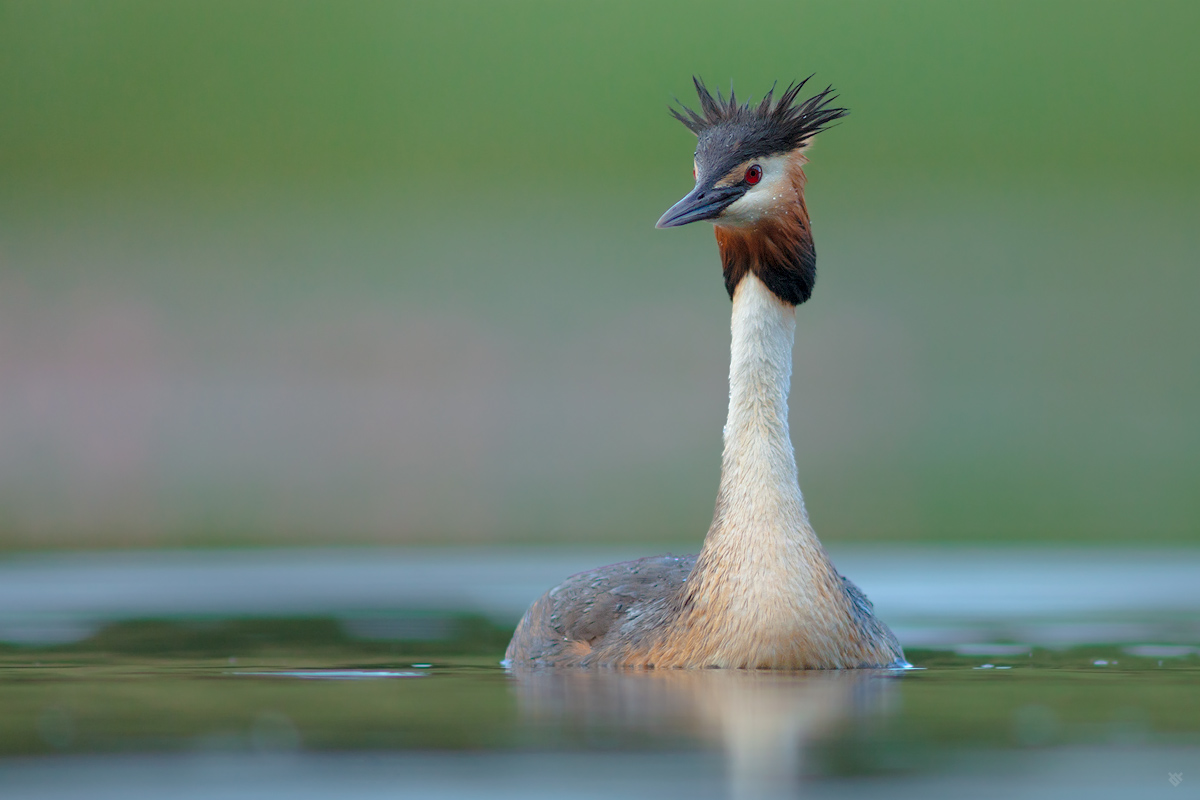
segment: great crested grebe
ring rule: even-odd
[[[730,390],[719,490],[713,520],[698,556],[654,556],[576,574],[535,601],[523,617],[505,654],[510,668],[549,666],[605,666],[639,668],[734,668],[819,669],[898,666],[906,663],[898,642],[860,590],[837,572],[809,523],[799,486],[787,415],[796,306],[809,298],[815,279],[815,254],[804,196],[806,151],[815,135],[846,114],[829,87],[800,103],[795,102],[807,79],[789,87],[775,102],[773,89],[755,106],[713,95],[695,78],[701,114],[686,108],[670,112],[699,138],[694,157],[695,188],[662,216],[656,227],[667,228],[707,219],[714,223],[727,288],[732,300]]]

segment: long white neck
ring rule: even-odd
[[[797,469],[788,427],[788,398],[792,368],[792,353],[795,331],[795,307],[780,301],[752,272],[740,281],[733,299],[729,406],[725,429],[720,495],[726,508],[716,527],[767,533],[806,532],[811,535],[797,477]]]
[[[795,326],[795,307],[780,300],[751,271],[739,282],[733,298],[729,409],[724,434],[722,473],[715,517],[705,541],[701,563],[722,565],[723,580],[732,581],[740,593],[801,592],[804,585],[829,577],[832,567],[809,524],[798,482],[796,463],[788,427],[788,405]]]
[[[668,650],[662,662],[737,667],[838,667],[892,662],[899,651],[890,636],[864,630],[855,614],[856,606],[809,524],[797,479],[797,469],[788,429],[788,398],[795,327],[795,307],[778,299],[752,271],[738,282],[733,299],[729,413],[725,429],[721,482],[714,517],[700,554],[679,595],[679,654]]]

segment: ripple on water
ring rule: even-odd
[[[430,672],[398,671],[372,670],[292,670],[290,671],[232,671],[225,674],[243,677],[258,677],[287,678],[317,680],[370,680],[375,679],[427,677]]]

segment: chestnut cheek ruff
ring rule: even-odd
[[[764,218],[753,227],[739,228],[716,225],[715,231],[722,259],[725,286],[731,298],[738,285],[748,272],[753,272],[781,301],[797,306],[810,298],[816,279],[816,255],[806,209],[801,198],[798,203],[779,216]]]

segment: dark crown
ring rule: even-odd
[[[774,85],[755,107],[748,103],[738,105],[733,88],[727,100],[718,92],[715,98],[699,77],[693,77],[702,113],[698,113],[680,104],[680,109],[670,109],[671,114],[702,139],[717,138],[734,146],[741,158],[750,158],[788,152],[807,146],[814,135],[830,127],[830,123],[848,114],[847,109],[830,105],[837,98],[831,86],[798,104],[796,98],[812,76],[792,84],[774,101]],[[717,134],[714,138],[705,134]]]

